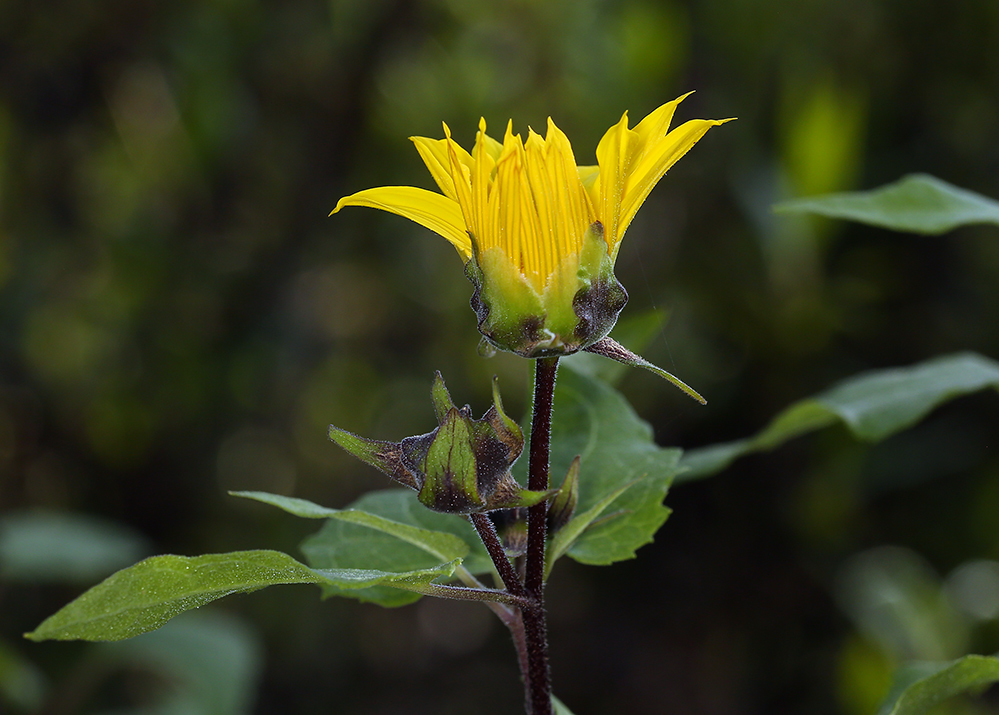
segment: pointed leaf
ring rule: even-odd
[[[449,577],[461,562],[455,561],[430,568],[399,573],[370,569],[335,568],[318,570],[309,568],[285,554],[276,551],[258,550],[188,557],[169,555],[152,557],[115,574],[91,589],[50,617],[26,637],[38,641],[51,639],[105,641],[121,640],[158,628],[178,614],[234,593],[248,593],[270,585],[309,583],[337,589],[363,589],[375,586],[392,586],[409,590],[418,589],[439,577]]]
[[[776,213],[809,213],[835,218],[844,219],[900,231],[927,234],[942,234],[964,225],[987,223],[999,225],[999,203],[982,195],[962,189],[929,175],[913,173],[894,183],[870,191],[841,193],[785,201],[773,207]]]
[[[849,379],[813,398],[796,403],[783,411],[761,432],[751,438],[686,451],[681,463],[686,469],[678,479],[684,481],[709,476],[722,470],[738,457],[754,452],[773,449],[791,438],[840,422],[844,423],[856,437],[873,442],[882,440],[916,423],[945,401],[990,387],[999,388],[999,362],[970,352],[936,358],[910,367],[871,371]]]
[[[924,663],[910,665],[903,669],[892,691],[879,711],[879,715],[921,715],[946,699],[965,692],[974,692],[999,681],[999,658],[979,655],[969,655],[948,663]]]
[[[301,547],[308,563],[315,568],[375,568],[387,571],[406,571],[432,568],[440,561],[424,549],[405,542],[390,534],[340,519],[331,519],[315,534],[307,538]],[[464,543],[470,551],[461,566],[473,574],[492,573],[492,564],[471,524],[462,517],[431,511],[418,502],[414,492],[402,489],[371,491],[352,504],[346,511],[362,512],[400,524],[412,526],[425,531],[450,535]],[[337,595],[375,602],[385,606],[399,606],[418,600],[420,594],[380,587],[359,590],[324,587],[324,595]]]
[[[577,515],[555,534],[548,546],[546,561],[546,579],[549,574],[555,562],[564,555],[584,531],[597,522],[611,504],[629,487],[636,482],[633,482],[622,486],[610,493],[585,512]]]
[[[669,511],[662,503],[673,477],[678,472],[679,450],[662,448],[655,444],[650,426],[639,418],[622,395],[600,380],[567,369],[561,371],[556,387],[552,432],[551,474],[566,474],[575,456],[580,455],[580,478],[577,511],[579,515],[593,515],[592,526],[575,536],[565,552],[574,559],[583,563],[603,565],[634,557],[637,549],[652,540],[655,533],[667,518]],[[572,521],[565,528],[554,554],[562,550],[572,531]],[[600,513],[624,512],[614,519],[593,523]],[[599,504],[596,514],[590,511]]]

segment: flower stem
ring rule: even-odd
[[[475,588],[438,587],[441,591],[427,594],[444,597],[485,600],[507,626],[512,634],[525,687],[526,708],[528,715],[552,715],[550,673],[548,659],[547,629],[544,602],[544,587],[548,502],[544,501],[528,509],[528,535],[524,576],[523,582],[507,556],[492,521],[485,514],[473,513],[469,517],[507,589],[503,591]],[[535,366],[529,462],[528,488],[535,491],[548,491],[551,421],[558,357],[536,359]],[[469,574],[469,578],[477,585],[477,580]],[[500,603],[514,609],[509,611]]]
[[[528,509],[528,534],[525,577],[525,589],[530,605],[521,609],[524,624],[528,669],[524,672],[528,713],[532,715],[552,715],[551,690],[544,595],[545,554],[547,537],[547,500]],[[551,420],[558,363],[558,357],[536,359],[535,365],[535,379],[529,462],[528,489],[539,491],[548,490],[550,448]]]
[[[472,513],[469,517],[492,560],[497,569],[499,575],[507,589],[512,595],[523,598],[526,594],[525,589],[505,552],[494,525],[487,515],[480,513]]]

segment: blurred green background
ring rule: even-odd
[[[162,694],[184,680],[165,665],[143,668],[137,652],[77,644],[29,644],[19,636],[112,569],[148,554],[276,548],[292,553],[316,525],[225,495],[230,489],[261,489],[339,506],[389,481],[343,454],[325,438],[328,423],[387,440],[427,431],[434,425],[428,387],[440,368],[456,401],[485,410],[492,374],[499,374],[509,412],[522,415],[528,379],[525,361],[508,356],[481,359],[461,263],[446,241],[398,217],[357,208],[326,218],[339,196],[375,185],[434,185],[406,136],[440,136],[443,119],[467,147],[481,115],[498,134],[510,116],[520,132],[554,118],[587,164],[600,136],[627,109],[633,120],[691,88],[677,119],[740,117],[710,134],[664,178],[628,231],[616,273],[632,295],[625,317],[657,311],[666,322],[645,353],[709,398],[704,408],[644,371],[629,372],[621,387],[664,445],[693,447],[750,435],[785,405],[864,369],[906,364],[960,349],[999,357],[999,243],[995,227],[965,228],[945,237],[918,237],[847,224],[773,216],[769,205],[783,198],[882,185],[914,170],[999,198],[999,4],[993,0],[698,0],[292,0],[265,3],[246,0],[4,0],[0,5],[0,525],[8,547],[22,519],[44,514],[53,563],[18,566],[9,553],[0,575],[0,712],[107,712],[160,704],[163,712],[352,713],[513,713],[522,703],[509,637],[481,606],[427,600],[399,610],[320,599],[313,587],[288,587],[230,599],[204,610],[218,620],[218,662],[243,663],[229,704],[163,706]],[[555,692],[579,715],[614,713],[872,713],[899,661],[999,651],[999,401],[993,391],[952,402],[914,429],[871,448],[836,428],[739,462],[720,477],[676,487],[667,501],[676,513],[639,559],[607,569],[559,566],[549,587]],[[77,538],[74,523],[109,549],[110,559],[73,571],[89,554],[52,554]],[[994,698],[952,706],[955,712],[999,712]],[[892,609],[871,606],[891,591]]]

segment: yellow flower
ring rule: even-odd
[[[486,134],[486,123],[482,119],[471,154],[454,142],[445,123],[445,139],[411,138],[442,193],[411,187],[384,187],[365,190],[340,199],[333,213],[346,206],[369,206],[402,215],[442,235],[459,251],[475,289],[472,300],[480,331],[491,345],[531,358],[570,353],[592,346],[607,336],[628,296],[612,273],[623,233],[656,183],[710,128],[728,120],[691,120],[669,131],[673,113],[685,95],[658,108],[629,130],[627,113],[605,133],[596,150],[597,166],[577,166],[568,137],[549,119],[545,138],[530,130],[525,143],[508,122],[502,144]]]

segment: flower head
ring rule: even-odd
[[[641,204],[664,173],[711,128],[726,120],[691,120],[669,131],[673,113],[685,95],[658,108],[630,129],[627,114],[604,134],[596,150],[597,166],[578,166],[568,139],[549,118],[545,138],[529,129],[526,142],[508,124],[501,143],[488,135],[483,119],[470,154],[454,141],[446,124],[443,139],[411,138],[442,193],[411,187],[384,187],[365,190],[340,199],[333,213],[346,206],[370,206],[402,215],[440,234],[452,243],[466,264],[466,272],[475,288],[472,300],[480,331],[491,345],[529,357],[569,354],[589,347],[607,336],[628,297],[612,271],[622,238]]]

